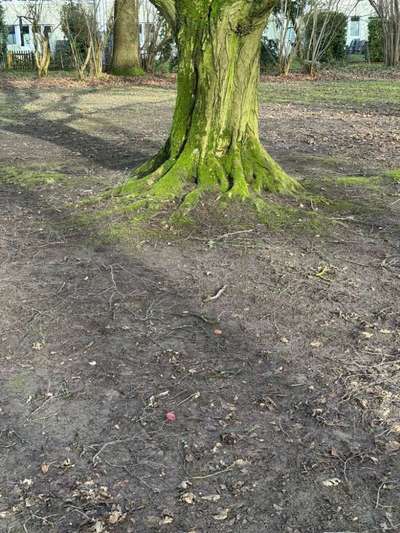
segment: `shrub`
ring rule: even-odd
[[[276,41],[269,39],[263,38],[261,44],[261,53],[260,57],[261,67],[262,72],[267,72],[268,68],[277,64],[278,62],[278,49]]]
[[[305,34],[305,50],[309,49],[313,47],[312,39],[319,42],[318,46],[319,50],[317,54],[319,62],[327,62],[340,61],[344,59],[346,55],[346,46],[347,18],[345,14],[333,11],[321,11],[318,13],[312,13],[307,16]]]
[[[90,35],[87,22],[87,15],[85,9],[81,4],[77,4],[70,0],[61,7],[61,29],[68,40],[68,44],[70,47],[75,46],[77,52],[83,59],[86,55],[90,41]]]
[[[368,49],[369,57],[370,61],[375,62],[379,62],[383,61],[384,57],[384,43],[383,28],[381,19],[377,17],[370,17],[368,25]]]

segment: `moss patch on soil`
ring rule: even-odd
[[[394,169],[396,170],[392,170],[385,173],[385,175],[397,183],[400,183],[400,169]]]
[[[7,166],[0,166],[0,182],[15,185],[25,189],[30,189],[42,186],[49,186],[66,181],[67,177],[63,174],[50,168],[25,167]]]

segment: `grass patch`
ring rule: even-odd
[[[63,174],[50,168],[49,169],[37,168],[26,168],[7,166],[2,166],[0,169],[0,182],[15,185],[27,189],[32,189],[39,186],[48,186],[65,181],[67,177]]]
[[[343,80],[341,81],[301,81],[290,83],[280,83],[278,91],[276,83],[262,84],[260,89],[261,101],[265,103],[274,104],[307,104],[312,105],[328,104],[337,107],[342,105],[359,106],[374,105],[382,107],[383,104],[400,105],[400,81],[390,80],[381,80],[351,81]]]
[[[189,235],[200,235],[213,233],[213,228],[219,228],[221,233],[235,231],[243,226],[252,227],[258,224],[264,225],[272,231],[288,231],[294,233],[299,233],[328,235],[331,229],[336,226],[335,217],[346,216],[350,220],[354,217],[369,218],[382,215],[386,208],[386,187],[399,176],[398,171],[391,171],[379,176],[344,176],[326,177],[302,182],[304,189],[294,196],[286,197],[270,195],[259,201],[229,201],[220,199],[211,193],[205,193],[188,211],[180,209],[179,202],[169,202],[155,207],[145,199],[133,202],[129,197],[102,198],[101,195],[82,202],[81,207],[88,209],[90,218],[97,221],[105,230],[109,239],[136,241],[142,239],[166,240],[185,237]],[[360,199],[360,188],[365,192]]]
[[[400,183],[400,169],[396,169],[396,170],[389,171],[385,173],[385,177],[386,176],[392,180],[397,183]]]
[[[81,221],[85,219],[97,225],[107,240],[138,242],[144,240],[172,240],[196,236],[213,235],[217,229],[220,234],[263,225],[273,232],[278,231],[287,231],[312,234],[325,233],[334,223],[326,218],[315,206],[319,201],[322,205],[325,200],[315,196],[309,196],[306,202],[302,196],[296,197],[269,196],[258,201],[223,200],[213,193],[204,193],[189,211],[182,209],[178,202],[166,202],[155,207],[147,201],[137,202],[132,206],[127,198],[116,198],[106,199],[95,206],[79,206],[83,211]]]
[[[367,176],[342,176],[335,179],[335,183],[338,185],[349,186],[354,186],[374,189],[383,185],[383,178],[379,176],[365,177]]]

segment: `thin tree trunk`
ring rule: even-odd
[[[111,66],[111,73],[118,75],[131,75],[136,73],[140,67],[139,42],[138,0],[115,0],[114,11],[114,31],[113,52]]]
[[[49,41],[47,36],[38,35],[34,35],[34,40],[35,52],[34,54],[37,73],[39,78],[47,76],[50,63],[51,59],[51,53],[50,48]]]
[[[370,4],[372,5],[382,22],[382,26],[384,38],[384,61],[387,66],[398,66],[400,63],[400,0],[370,0]]]

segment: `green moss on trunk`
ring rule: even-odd
[[[117,190],[117,194],[129,195],[133,198],[145,197],[156,202],[182,199],[185,205],[192,205],[204,191],[214,190],[230,198],[257,199],[263,191],[279,193],[293,192],[299,187],[297,182],[286,174],[264,149],[259,140],[258,108],[259,61],[261,36],[272,7],[264,0],[246,1],[215,0],[211,3],[207,0],[176,0],[176,36],[180,58],[177,83],[177,102],[170,136],[166,144],[157,156],[136,170],[132,179]],[[196,189],[197,193],[186,196]]]

